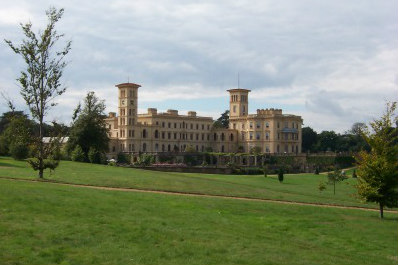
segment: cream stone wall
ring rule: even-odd
[[[163,113],[159,113],[156,108],[149,108],[146,114],[137,114],[138,104],[138,89],[140,85],[132,83],[123,83],[116,86],[118,90],[118,114],[110,112],[106,120],[106,125],[109,130],[110,142],[110,154],[114,155],[120,152],[132,153],[141,152],[184,152],[190,145],[195,150],[201,152],[211,150],[215,152],[248,152],[254,147],[259,147],[263,153],[301,153],[301,145],[302,139],[301,132],[302,120],[300,116],[283,114],[281,109],[267,109],[257,110],[257,114],[248,114],[249,101],[248,96],[250,90],[244,89],[235,89],[227,90],[230,94],[230,124],[228,129],[212,127],[214,120],[210,117],[197,116],[196,111],[189,111],[187,115],[180,115],[177,110],[169,110]]]

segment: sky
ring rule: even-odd
[[[68,90],[56,100],[58,104],[47,114],[47,122],[55,119],[69,124],[75,107],[89,91],[94,91],[99,98],[104,99],[108,112],[117,110],[117,84],[130,81],[141,85],[139,92],[139,113],[146,112],[147,108],[154,107],[161,111],[176,109],[183,114],[191,110],[197,111],[198,115],[216,118],[229,107],[228,89],[239,87],[249,89],[249,113],[255,113],[256,109],[281,108],[285,114],[302,115],[304,126],[311,126],[315,131],[332,130],[342,133],[350,129],[354,122],[368,122],[382,114],[387,101],[398,100],[398,0],[288,0],[214,1],[166,0],[162,1],[142,0],[84,1],[70,0],[46,1],[0,0],[0,37],[20,44],[23,38],[19,23],[31,21],[36,32],[44,28],[47,22],[45,12],[50,6],[66,9],[64,15],[55,28],[66,36],[61,42],[72,40],[72,48],[67,57],[68,64],[62,80]],[[16,80],[26,65],[2,40],[0,44],[0,92],[13,100],[18,109],[29,111],[19,92],[19,87]],[[5,100],[0,98],[0,113],[8,111]]]

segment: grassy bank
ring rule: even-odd
[[[0,179],[0,264],[252,264],[318,264],[397,264],[398,222],[396,214],[386,214],[386,220],[379,220],[376,212],[254,202],[237,201],[228,199],[196,198],[167,195],[95,190],[82,188],[59,186],[48,183],[25,183]]]
[[[97,165],[67,161],[63,161],[51,177],[47,171],[45,177],[49,179],[71,183],[118,187],[187,192],[217,195],[223,195],[284,200],[303,202],[320,203],[377,208],[375,204],[362,203],[355,195],[356,191],[354,187],[357,180],[351,178],[337,185],[335,196],[331,185],[324,191],[319,193],[318,184],[327,180],[325,175],[304,174],[286,175],[283,183],[279,183],[276,176],[269,176],[265,179],[263,175],[252,176],[218,175],[187,173],[157,172],[138,169],[114,167],[102,165]],[[16,161],[10,158],[0,157],[0,176],[6,177],[29,178],[37,178],[35,172],[23,161]]]

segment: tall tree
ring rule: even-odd
[[[317,141],[317,133],[310,127],[303,127],[302,130],[302,150],[303,152],[314,151]]]
[[[89,92],[84,100],[83,110],[80,104],[77,107],[73,115],[74,120],[70,131],[70,135],[67,147],[69,154],[78,146],[81,147],[86,157],[86,159],[91,147],[91,149],[102,154],[108,151],[108,145],[109,141],[108,132],[105,122],[105,103],[96,96],[94,92]]]
[[[229,128],[229,110],[227,110],[223,113],[222,113],[220,117],[214,122],[213,126],[216,128]]]
[[[357,156],[358,170],[358,182],[357,187],[359,196],[370,202],[375,202],[379,204],[380,214],[380,218],[383,218],[383,211],[384,207],[394,207],[398,206],[398,137],[397,133],[398,129],[393,127],[398,120],[396,112],[397,106],[397,102],[387,103],[386,111],[382,117],[370,123],[371,131],[364,129],[363,136],[371,148],[370,152],[363,151]]]
[[[38,36],[33,32],[31,23],[21,24],[22,30],[25,36],[25,38],[19,46],[15,46],[11,41],[5,40],[14,52],[22,57],[26,64],[26,69],[21,72],[21,76],[17,80],[20,85],[20,93],[29,107],[32,116],[39,124],[39,135],[36,140],[36,149],[37,147],[36,157],[38,161],[38,166],[33,168],[39,170],[39,177],[43,179],[43,172],[45,168],[44,160],[48,154],[45,153],[43,139],[44,118],[50,108],[56,105],[52,99],[63,94],[66,89],[61,83],[61,79],[63,71],[67,64],[64,59],[70,50],[71,46],[71,42],[67,41],[65,46],[60,50],[56,50],[59,41],[64,35],[58,34],[55,28],[56,23],[60,20],[65,10],[63,9],[58,10],[52,7],[47,10],[48,23],[44,31],[39,31]]]
[[[322,131],[318,136],[318,151],[334,151],[336,150],[336,146],[338,135],[333,131]]]

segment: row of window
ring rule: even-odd
[[[281,140],[281,134],[283,140],[298,140],[298,133],[278,133],[277,136],[277,140]],[[263,134],[260,132],[249,132],[248,137],[249,135],[249,140],[262,140],[261,135]],[[263,140],[270,140],[271,138],[271,132],[265,132]],[[243,142],[246,138],[246,134],[245,132],[241,132],[241,139]],[[255,135],[255,139],[254,137]]]
[[[186,144],[178,146],[179,145],[175,145],[167,144],[169,145],[163,144],[155,143],[154,150],[152,151],[159,152],[183,152],[186,150],[187,146]],[[129,144],[128,146],[128,150],[125,145],[126,144],[120,144],[120,149],[122,152],[127,151],[131,152],[135,152],[135,145],[133,144]],[[204,152],[207,148],[203,145],[199,146],[200,145],[196,145],[194,148],[198,151]],[[147,143],[142,143],[142,147],[139,151],[145,152],[151,150],[148,150],[148,146]],[[220,149],[221,152],[225,152],[225,148],[223,144]],[[112,149],[114,153],[115,151],[116,153],[116,148],[114,145]]]
[[[121,109],[120,110],[120,116],[126,116],[126,110],[128,109],[123,108]],[[128,111],[129,109],[128,114],[130,116],[135,115],[135,109],[133,109],[129,108]]]
[[[242,107],[242,115],[245,115],[246,111],[246,107],[244,104]],[[237,106],[235,105],[233,105],[233,111],[232,109],[233,113],[236,113]]]
[[[122,98],[126,97],[126,92],[125,90],[121,90],[120,93],[120,97]],[[129,95],[130,97],[134,97],[134,90],[132,89],[129,90]]]
[[[205,125],[205,124],[184,123],[186,122],[184,121],[181,123],[163,122],[161,122],[162,129],[163,128],[173,128],[178,129],[176,128],[185,129],[192,129],[200,130],[198,129],[205,130],[206,127],[208,131],[209,129],[210,131],[210,124]],[[156,125],[159,125],[159,123],[160,122],[156,121]]]
[[[238,102],[239,100],[239,95],[231,95],[231,102]],[[243,102],[247,102],[247,96],[245,95],[241,95],[240,97],[240,101]]]
[[[283,146],[284,150],[283,148],[284,153],[297,153],[299,152],[299,148],[298,145],[291,145],[291,148],[289,152],[289,145],[286,144]],[[278,143],[276,152],[279,153],[281,152],[281,149]]]
[[[299,124],[296,122],[292,122],[291,124],[291,128],[299,129],[298,128]],[[267,121],[264,124],[265,129],[270,127],[270,123],[271,122]],[[256,122],[255,125],[257,129],[260,129],[261,127],[261,122]],[[252,129],[254,128],[254,124],[253,122],[249,122],[249,128]],[[289,128],[289,124],[288,122],[284,122],[284,128]],[[232,126],[233,129],[238,129],[235,127],[237,127],[235,123],[233,123]],[[245,123],[242,123],[241,129],[245,129]],[[280,122],[277,122],[277,128],[280,129]]]
[[[120,118],[120,125],[129,125],[133,125],[134,124],[134,120],[133,118],[129,118],[128,120],[125,118]],[[111,125],[109,125],[109,129],[111,129]],[[128,123],[126,124],[126,121],[128,121]]]
[[[176,139],[185,140],[195,140],[199,141],[199,140],[203,141],[207,140],[208,141],[212,140],[216,141],[218,140],[224,141],[228,140],[226,134],[222,133],[218,135],[217,133],[212,134],[202,133],[201,134],[197,133],[196,134],[190,133],[183,133],[163,132],[165,131],[160,132],[156,129],[154,133],[154,138],[157,139],[161,138],[162,139],[171,139],[178,140]],[[135,130],[128,130],[128,137],[130,138],[134,138],[135,136]],[[143,129],[141,136],[143,139],[148,138],[148,133],[146,129]],[[120,137],[124,138],[126,135],[125,130],[120,130]],[[231,133],[228,138],[229,141],[234,141],[234,135]]]
[[[186,144],[178,146],[179,145],[163,144],[155,143],[154,150],[152,151],[158,152],[162,151],[163,152],[182,152],[186,150],[187,146]],[[290,147],[286,144],[282,146],[281,147],[278,143],[276,150],[277,154],[282,152],[287,153],[298,153],[299,151],[299,146],[297,145],[291,145]],[[120,144],[120,150],[123,151],[135,152],[135,145],[133,144],[129,144],[128,146],[128,150],[125,145],[126,144]],[[205,147],[204,145],[196,145],[195,147],[196,151],[199,151],[204,152],[206,148]],[[142,151],[144,152],[149,151],[147,143],[143,143],[141,149],[136,151]],[[265,152],[268,153],[270,152],[270,148],[271,147],[267,146],[265,148]],[[221,152],[225,152],[225,148],[223,144],[219,151]],[[116,149],[114,145],[112,149],[115,153]]]

